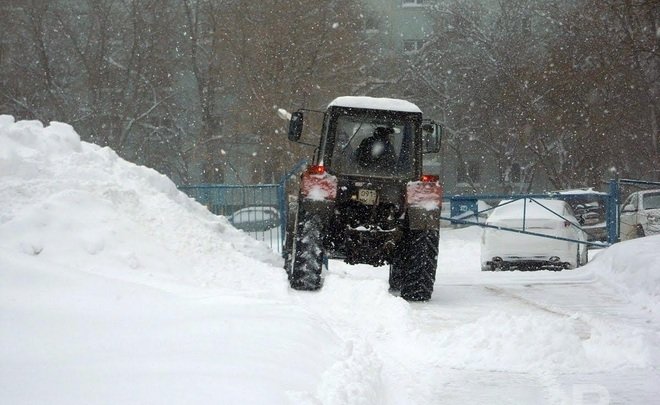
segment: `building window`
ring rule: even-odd
[[[417,52],[422,48],[425,42],[425,40],[418,40],[415,39],[411,40],[404,40],[403,44],[403,48],[404,52],[408,53],[412,53]]]

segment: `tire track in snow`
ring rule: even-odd
[[[579,315],[575,313],[569,313],[560,309],[556,306],[552,305],[542,304],[538,302],[514,293],[510,290],[506,290],[495,286],[484,286],[485,289],[499,296],[506,297],[528,306],[542,311],[546,313],[564,318],[570,319],[573,321],[575,331],[581,340],[588,340],[591,336],[592,326],[584,319]]]

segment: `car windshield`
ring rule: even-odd
[[[643,205],[644,209],[660,209],[660,193],[655,193],[651,194],[648,194],[644,195],[643,200]]]
[[[344,174],[399,177],[412,175],[413,169],[413,157],[411,153],[414,131],[412,124],[408,122],[381,122],[376,118],[348,116],[340,116],[337,121],[336,128],[336,137],[332,154],[331,167],[334,172]]]

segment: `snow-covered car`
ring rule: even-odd
[[[607,193],[595,191],[591,188],[583,188],[585,189],[563,190],[557,192],[563,195],[562,199],[570,205],[576,217],[582,226],[587,235],[589,241],[607,241],[606,212],[605,208],[606,204]]]
[[[481,243],[481,265],[483,271],[514,269],[524,270],[531,269],[551,269],[555,270],[576,268],[587,262],[587,250],[586,245],[575,242],[486,227],[483,231]],[[539,199],[503,200],[493,211],[486,221],[486,225],[545,235],[579,241],[587,241],[587,236],[580,226],[569,204],[561,200]]]
[[[240,209],[227,218],[237,229],[239,229],[250,232],[256,232],[265,231],[277,227],[280,223],[280,216],[278,210],[269,206],[254,206]]]
[[[623,204],[620,215],[620,240],[626,240],[660,233],[660,189],[633,192]]]

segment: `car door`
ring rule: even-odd
[[[638,202],[639,198],[637,193],[633,193],[626,200],[622,206],[620,216],[620,240],[628,240],[636,237],[636,230],[638,211]]]

